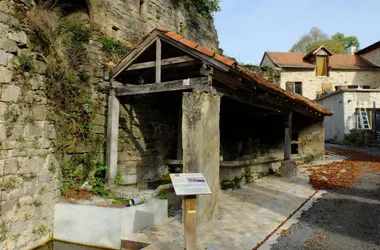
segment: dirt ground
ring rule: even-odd
[[[298,249],[380,249],[380,148],[356,148],[332,145],[327,145],[326,149],[327,153],[344,155],[350,158],[343,163],[339,167],[345,169],[337,171],[336,168],[337,164],[332,164],[326,167],[314,168],[314,181],[313,186],[319,186],[324,189],[328,189],[327,193],[313,205],[310,209],[303,213],[298,223],[291,226],[287,232],[281,235],[276,244],[272,245],[272,249],[287,249],[291,250]],[[346,182],[342,181],[346,178],[351,180]]]

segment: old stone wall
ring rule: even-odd
[[[164,172],[165,164],[164,159],[177,159],[178,127],[178,120],[179,110],[181,103],[179,99],[180,95],[153,95],[148,97],[142,96],[133,97],[129,100],[121,103],[119,141],[118,169],[123,176],[124,184],[133,184],[139,181],[149,182],[158,181],[160,178],[160,171]]]
[[[52,236],[53,218],[53,205],[58,201],[60,194],[58,176],[58,170],[59,166],[54,156],[53,142],[55,138],[55,128],[47,117],[49,108],[44,92],[44,74],[46,68],[42,62],[35,61],[36,68],[33,75],[15,69],[19,58],[23,53],[27,53],[26,46],[29,39],[23,30],[13,28],[19,25],[19,20],[15,17],[13,12],[8,13],[0,12],[0,249],[29,249],[46,241]],[[4,9],[5,0],[0,3],[0,9]]]
[[[315,70],[305,69],[282,69],[281,76],[281,88],[286,89],[286,82],[292,82],[297,81],[302,82],[302,95],[310,99],[314,99],[317,97],[317,93],[322,93],[322,84],[329,83],[334,87],[338,85],[368,85],[372,87],[372,88],[376,88],[380,86],[380,75],[378,71],[356,70],[333,70],[335,69],[329,71],[330,76],[326,77],[320,76],[316,76]]]
[[[297,145],[298,143],[298,151],[299,155],[303,156],[310,155],[317,159],[324,159],[324,127],[323,118],[317,119],[312,119],[308,117],[303,117],[299,114],[298,117],[294,117],[293,128],[292,133],[294,138],[294,133],[298,133]]]
[[[0,249],[30,249],[48,241],[52,236],[53,228],[54,204],[60,199],[60,166],[54,155],[54,145],[56,137],[56,130],[49,118],[49,103],[45,95],[45,75],[46,65],[41,57],[32,52],[29,30],[21,25],[25,12],[35,4],[34,0],[26,1],[2,0],[0,4],[0,207]],[[78,68],[90,76],[89,82],[93,92],[92,98],[97,101],[99,106],[96,110],[93,129],[94,133],[104,136],[107,111],[107,87],[109,83],[103,80],[113,63],[111,57],[104,51],[98,37],[105,36],[120,40],[130,46],[155,27],[161,25],[165,26],[171,30],[182,33],[186,37],[208,47],[216,48],[218,43],[215,29],[211,21],[200,18],[196,23],[191,22],[196,11],[173,5],[171,0],[157,0],[145,1],[141,7],[140,0],[116,1],[87,0],[88,13],[82,5],[76,16],[90,28],[92,37],[86,47],[86,61]],[[177,133],[174,128],[178,122],[158,112],[154,101],[147,100],[146,112],[140,105],[124,106],[121,111],[124,124],[121,128],[120,145],[121,151],[119,156],[121,168],[133,162],[132,167],[148,158],[153,160],[164,153],[158,152],[156,148],[168,148],[165,157],[173,154],[174,146],[163,144],[162,147],[157,147],[160,140],[174,142],[173,135]],[[23,53],[32,55],[34,68],[33,75],[15,68],[15,64]],[[82,154],[92,149],[86,145],[78,145],[74,152]],[[139,142],[142,150],[131,144],[135,141]],[[104,152],[100,152],[100,160]]]
[[[172,4],[177,1],[167,0],[146,0],[142,5],[140,0],[88,0],[91,24],[93,29],[109,37],[115,38],[132,45],[158,26],[165,26],[171,31],[179,33],[185,37],[209,48],[216,49],[218,46],[217,34],[213,23],[209,20],[204,19],[198,15],[195,7],[188,10],[179,4]]]

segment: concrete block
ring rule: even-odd
[[[155,201],[137,206],[124,208],[109,208],[93,206],[61,203],[55,205],[54,228],[54,238],[75,243],[115,249],[120,249],[120,240],[133,233],[139,232],[141,229],[158,224],[167,218],[167,200],[155,200]]]
[[[298,176],[299,172],[299,168],[297,166],[296,162],[292,160],[281,161],[281,177],[293,177]]]

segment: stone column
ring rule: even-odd
[[[200,226],[206,223],[212,219],[215,213],[217,200],[219,191],[219,171],[220,137],[219,123],[220,117],[220,97],[209,93],[201,93],[193,91],[194,92],[184,92],[182,102],[182,136],[183,158],[183,172],[188,173],[203,173],[204,176],[212,192],[212,195],[199,195],[197,198],[197,224]]]
[[[107,124],[107,133],[106,158],[106,162],[108,169],[107,173],[108,183],[113,186],[114,182],[114,179],[116,175],[117,171],[117,166],[118,144],[118,138],[119,120],[120,104],[118,99],[115,95],[115,91],[111,88],[108,100]]]
[[[284,154],[284,160],[281,164],[281,176],[284,177],[293,177],[298,175],[299,174],[299,170],[295,161],[291,160],[291,149],[292,129],[293,112],[291,109],[287,115],[285,121],[285,133]]]

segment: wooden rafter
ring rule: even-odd
[[[119,74],[126,68],[133,63],[134,60],[139,56],[156,41],[157,36],[157,32],[153,32],[151,35],[140,44],[129,54],[124,58],[122,60],[110,73],[110,79],[114,78]],[[155,33],[156,35],[153,34]]]
[[[193,65],[199,62],[199,61],[195,59],[188,56],[179,56],[181,57],[176,57],[164,59],[161,60],[161,68],[165,67],[166,66],[179,66],[177,67]],[[126,69],[128,71],[154,68],[156,67],[156,63],[155,61],[151,61],[149,62],[139,63],[133,64]]]
[[[196,89],[201,91],[210,92],[213,90],[207,85],[209,79],[205,77],[198,78],[193,78],[189,80],[189,85],[184,85],[185,81],[189,79],[182,79],[168,82],[164,82],[159,84],[156,83],[137,86],[133,86],[121,87],[115,88],[115,93],[117,97],[133,95],[145,94],[163,92],[176,91],[180,91]]]

